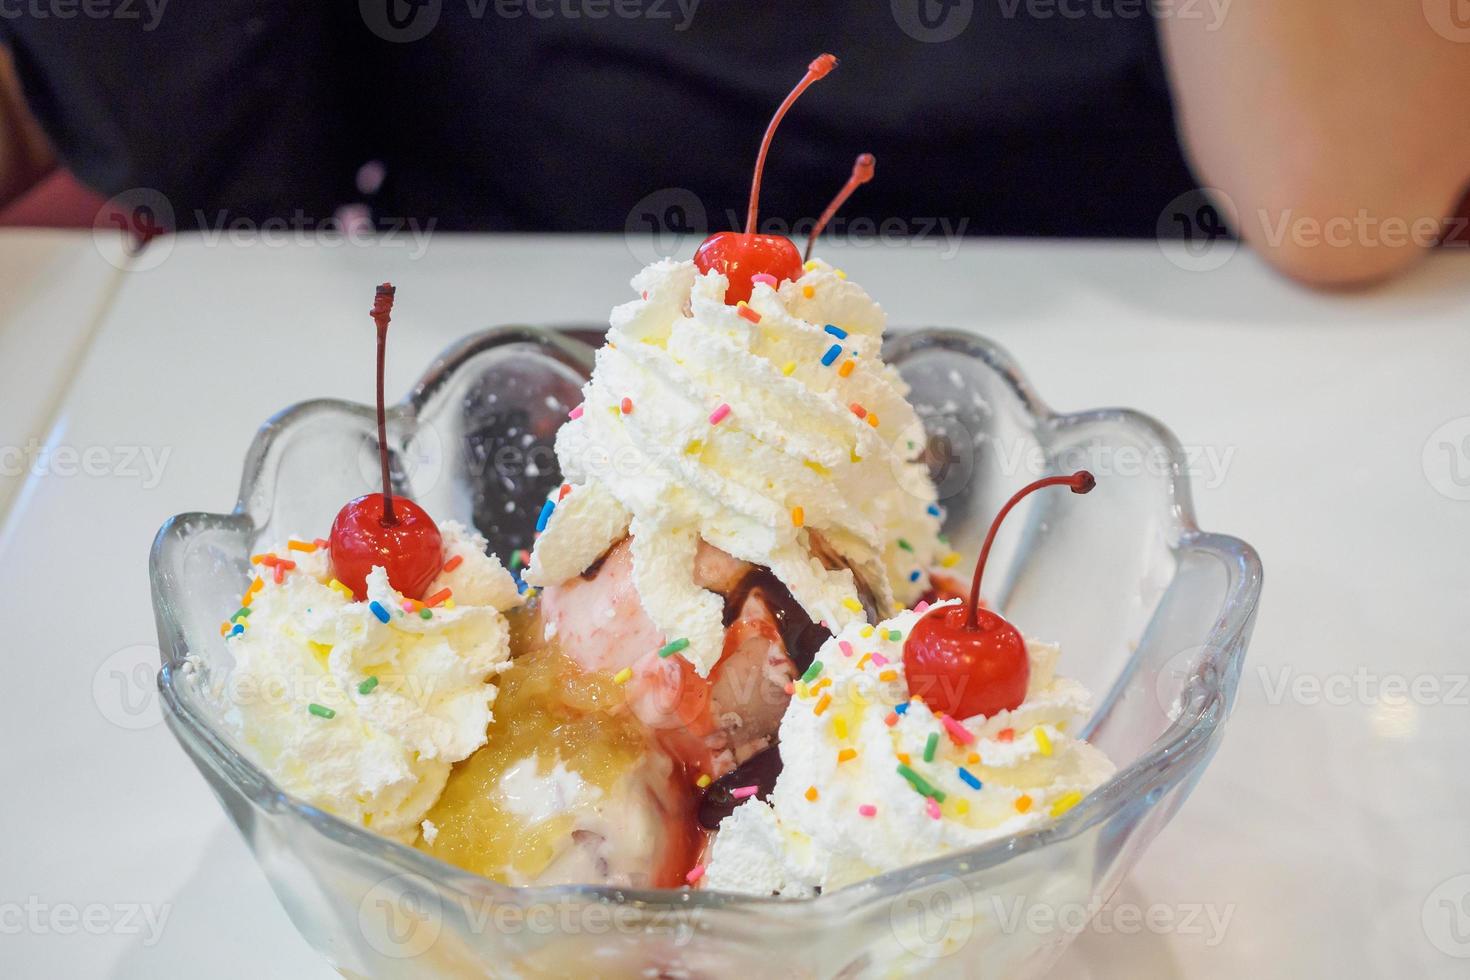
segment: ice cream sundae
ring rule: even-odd
[[[934,854],[1036,827],[1065,811],[1108,774],[1108,761],[1076,736],[1087,711],[1085,691],[1054,674],[1056,648],[1030,641],[978,601],[978,571],[969,600],[930,604],[943,514],[921,455],[923,434],[902,378],[880,358],[886,316],[864,290],[827,262],[804,259],[789,239],[755,232],[761,169],[782,115],[836,60],[823,54],[778,109],[759,149],[746,231],[712,235],[690,260],[657,261],[632,278],[633,299],[615,308],[592,374],[555,443],[564,482],[546,500],[521,580],[514,580],[474,531],[432,517],[391,489],[383,424],[382,353],[393,288],[380,287],[373,312],[379,335],[379,437],[384,489],[345,505],[326,540],[294,540],[258,557],[262,574],[224,630],[235,655],[235,680],[288,683],[289,696],[236,712],[242,740],[283,788],[323,808],[459,866],[510,884],[695,885],[804,896]],[[822,221],[874,172],[866,153]],[[1079,494],[1091,486],[1081,473],[1028,486],[1068,483]]]

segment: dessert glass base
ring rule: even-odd
[[[241,749],[220,715],[231,661],[217,626],[249,581],[249,557],[258,544],[327,528],[342,501],[371,490],[378,475],[374,411],[329,399],[291,407],[267,421],[250,448],[234,513],[177,515],[159,531],[150,561],[162,663],[159,680],[167,723],[240,829],[296,927],[335,968],[349,976],[811,976],[1033,976],[1043,973],[1113,891],[1201,775],[1222,737],[1260,597],[1261,566],[1252,548],[1237,539],[1199,531],[1194,522],[1183,451],[1169,431],[1137,412],[1109,409],[1057,415],[1041,402],[1004,352],[972,334],[927,329],[896,332],[884,355],[908,380],[924,429],[911,435],[926,451],[954,549],[972,560],[987,519],[1015,488],[1038,477],[1087,467],[1099,477],[1093,500],[1081,505],[1068,493],[1030,499],[997,540],[988,581],[992,603],[1028,634],[1062,644],[1062,668],[1100,696],[1083,734],[1119,765],[1116,775],[1046,830],[907,867],[813,899],[747,898],[700,890],[637,890],[574,885],[514,888],[446,864],[430,854],[375,835],[282,793]],[[591,349],[560,331],[504,326],[467,338],[440,357],[388,419],[395,485],[435,515],[477,527],[501,556],[529,546],[540,502],[559,481],[551,443],[591,366]]]

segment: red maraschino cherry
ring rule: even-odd
[[[1081,495],[1096,487],[1093,475],[1083,469],[1069,476],[1040,479],[1018,491],[999,511],[985,538],[971,585],[969,603],[939,608],[917,620],[904,645],[905,672],[911,695],[921,696],[930,708],[961,720],[979,715],[991,717],[1003,710],[1013,710],[1023,702],[1029,680],[1029,659],[1025,642],[1019,631],[994,611],[980,607],[979,584],[997,531],[1010,510],[1026,496],[1045,487],[1065,485]]]
[[[329,539],[329,553],[334,577],[350,588],[359,600],[366,598],[366,577],[374,566],[385,567],[390,585],[408,598],[421,599],[443,564],[442,538],[434,521],[421,507],[404,497],[394,497],[391,490],[384,390],[384,375],[387,329],[395,294],[393,285],[385,283],[377,287],[371,313],[377,328],[377,421],[383,492],[364,495],[349,502],[340,510],[333,523]]]
[[[803,259],[810,260],[816,241],[831,219],[858,187],[868,182],[873,178],[875,169],[875,157],[870,153],[863,153],[856,158],[850,177],[846,183],[822,213],[809,235]]]
[[[745,232],[721,232],[707,238],[696,251],[694,262],[701,272],[719,271],[729,279],[724,302],[733,305],[749,299],[753,290],[752,277],[759,274],[771,274],[778,282],[798,279],[802,273],[802,257],[795,244],[783,236],[757,234],[758,203],[764,165],[775,132],[787,111],[808,87],[829,73],[838,63],[834,55],[824,53],[811,62],[806,74],[778,107],[764,135],[755,166]]]

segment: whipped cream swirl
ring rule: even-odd
[[[700,538],[740,560],[770,568],[812,617],[838,628],[864,619],[855,572],[886,615],[916,599],[928,586],[927,572],[938,550],[939,510],[934,487],[922,462],[923,427],[906,399],[907,385],[879,356],[885,317],[880,307],[838,271],[818,261],[797,281],[757,284],[747,307],[726,306],[724,275],[698,272],[692,262],[665,260],[643,269],[631,283],[641,298],[616,308],[580,411],[557,435],[556,454],[572,491],[556,504],[533,554],[527,581],[552,586],[580,573],[626,533],[632,532],[635,582],[648,615],[668,638],[690,640],[682,654],[705,676],[719,659],[723,638],[721,598],[694,585],[694,559]],[[815,557],[810,537],[815,531],[849,567],[830,569]]]

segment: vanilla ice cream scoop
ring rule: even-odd
[[[787,708],[780,727],[779,749],[783,767],[768,801],[750,798],[720,824],[703,881],[704,887],[754,894],[810,895],[849,884],[886,871],[1047,825],[1112,775],[1114,767],[1103,753],[1076,736],[1090,711],[1090,696],[1078,683],[1055,674],[1057,647],[1029,640],[1030,680],[1025,700],[1013,710],[968,719],[938,718],[922,701],[910,699],[904,675],[903,642],[920,613],[909,610],[875,627],[851,625],[826,644]]]
[[[295,565],[281,575],[261,574],[245,615],[237,614],[227,640],[235,666],[214,692],[245,748],[284,790],[321,809],[390,837],[411,842],[423,817],[441,793],[452,766],[484,743],[496,692],[494,677],[509,664],[509,631],[503,611],[520,602],[514,582],[496,559],[485,554],[485,539],[452,521],[441,524],[447,569],[437,576],[427,594],[449,593],[431,608],[417,607],[391,588],[381,567],[367,577],[367,599],[360,602],[332,579],[326,548],[282,547],[269,554]]]

